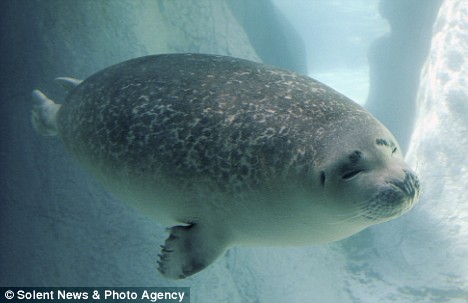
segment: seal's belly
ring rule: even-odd
[[[363,229],[366,225],[353,224],[346,228],[329,220],[336,214],[336,207],[326,208],[319,200],[324,198],[318,193],[311,193],[291,180],[281,180],[281,183],[273,182],[267,187],[234,192],[226,190],[226,186],[219,188],[216,184],[202,178],[186,187],[182,185],[188,180],[184,178],[178,181],[168,178],[158,177],[156,182],[156,178],[142,179],[132,178],[131,180],[118,177],[112,178],[106,177],[108,182],[102,181],[114,194],[130,205],[139,209],[145,214],[155,219],[164,226],[187,225],[197,222],[211,222],[217,226],[221,224],[231,238],[232,245],[264,245],[275,246],[304,245],[330,242],[344,238]]]

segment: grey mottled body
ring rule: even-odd
[[[58,119],[60,135],[67,146],[77,154],[81,155],[94,166],[100,163],[106,169],[120,164],[117,168],[120,173],[123,164],[127,165],[132,173],[149,170],[158,174],[180,177],[190,186],[191,177],[197,180],[204,175],[219,188],[230,191],[237,191],[256,186],[279,176],[303,174],[305,178],[313,170],[316,150],[320,147],[320,142],[330,128],[348,128],[347,120],[356,120],[363,124],[369,123],[371,119],[358,105],[310,78],[247,61],[232,58],[187,54],[138,58],[107,69],[89,78],[70,95]]]
[[[49,129],[56,130],[72,154],[101,180],[112,192],[166,224],[174,225],[162,251],[160,269],[167,277],[180,278],[193,274],[211,263],[231,245],[243,244],[295,245],[333,241],[350,235],[370,225],[390,219],[410,209],[419,191],[419,182],[402,160],[393,136],[365,110],[339,93],[312,79],[295,73],[235,58],[196,54],[173,54],[138,58],[108,68],[88,78],[71,91],[64,105],[56,108],[52,118],[40,112],[52,108],[44,96],[36,95],[36,100],[41,100],[33,113],[36,129],[50,120]],[[380,179],[369,175],[376,170],[379,166],[378,174],[387,176]],[[364,194],[359,191],[359,186],[365,186]],[[387,165],[392,157],[396,164]]]

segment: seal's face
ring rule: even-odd
[[[341,151],[339,157],[324,169],[320,171],[320,183],[327,194],[332,196],[334,201],[340,201],[342,211],[337,221],[350,222],[360,222],[364,225],[370,225],[390,220],[406,212],[412,208],[419,197],[420,185],[417,176],[404,161],[401,153],[393,138],[374,137],[363,144],[356,144],[347,148],[345,152]]]

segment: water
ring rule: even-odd
[[[284,16],[279,16],[269,1],[258,1],[254,8],[238,4],[244,1],[203,0],[199,1],[123,1],[10,1],[0,2],[1,93],[0,190],[1,212],[0,286],[190,286],[192,302],[468,302],[468,208],[466,204],[466,190],[468,183],[467,141],[468,119],[466,76],[468,6],[466,1],[445,0],[439,13],[432,37],[432,19],[436,17],[440,1],[428,1],[421,8],[421,1],[380,1],[380,10],[391,22],[381,18],[376,1],[331,1],[324,4],[320,1],[297,2],[275,1]],[[299,248],[234,248],[208,269],[189,279],[177,282],[163,279],[155,269],[159,245],[167,236],[163,227],[144,215],[116,200],[70,158],[57,139],[40,137],[33,132],[30,121],[31,90],[38,87],[60,100],[65,94],[52,80],[59,75],[83,78],[109,65],[138,56],[168,52],[202,52],[229,55],[268,63],[310,74],[388,118],[386,122],[406,146],[408,162],[418,171],[423,187],[421,202],[410,213],[396,220],[373,227],[339,243]],[[388,110],[409,103],[413,104],[414,110]],[[395,40],[381,39],[382,34]],[[388,47],[382,47],[382,42],[389,41]],[[403,117],[409,111],[411,120]]]
[[[296,1],[295,5],[291,5],[290,1],[282,0],[274,0],[274,3],[288,19],[304,40],[308,65],[308,74],[313,77],[334,88],[360,104],[364,104],[367,100],[369,89],[369,72],[368,51],[370,46],[377,38],[389,34],[390,30],[389,24],[378,12],[378,1],[355,1],[351,4],[346,1]]]

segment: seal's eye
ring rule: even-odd
[[[349,155],[346,164],[343,165],[340,169],[340,175],[341,173],[342,180],[346,181],[350,180],[355,177],[363,171],[363,168],[361,164],[364,160],[364,156],[362,152],[358,150],[355,150]]]
[[[355,170],[348,172],[343,175],[342,178],[342,179],[346,181],[350,180],[358,175],[363,171],[361,170]]]
[[[396,148],[398,147],[393,147],[392,151],[392,155],[396,153],[398,149]]]

